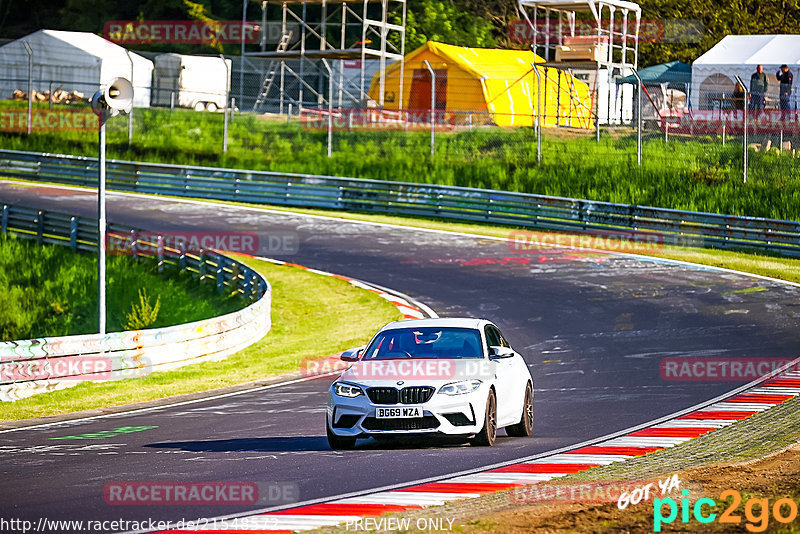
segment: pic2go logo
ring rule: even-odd
[[[671,524],[676,520],[680,509],[681,519],[682,524],[687,524],[691,521],[690,514],[701,524],[708,524],[717,520],[717,514],[710,511],[718,505],[716,501],[710,498],[700,498],[692,505],[688,497],[689,491],[683,489],[680,507],[673,498],[654,499],[654,506],[653,515],[654,523],[653,528],[654,532],[661,532],[663,524]],[[763,532],[768,528],[770,519],[770,510],[775,520],[783,524],[791,523],[797,518],[798,512],[797,504],[791,498],[782,498],[776,501],[770,509],[768,498],[749,498],[745,504],[744,513],[746,521],[745,528],[751,532]],[[727,500],[730,496],[731,502],[719,517],[718,522],[729,524],[742,524],[742,517],[736,513],[742,501],[741,494],[736,490],[725,490],[720,495],[720,500]],[[667,516],[664,515],[664,508],[668,509]]]

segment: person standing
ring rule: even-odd
[[[765,97],[768,87],[768,79],[763,70],[763,65],[758,64],[757,67],[756,72],[752,74],[750,82],[750,91],[751,95],[750,102],[750,109],[757,110],[763,110],[765,105]]]
[[[793,79],[793,74],[789,69],[788,65],[784,64],[776,74],[776,78],[780,84],[779,89],[779,95],[780,109],[785,111],[790,109],[790,101]]]

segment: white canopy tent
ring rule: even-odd
[[[750,78],[760,63],[769,80],[768,99],[767,107],[773,107],[777,104],[779,83],[774,76],[781,64],[787,64],[795,77],[795,84],[800,83],[800,35],[729,35],[692,63],[692,82],[691,101],[693,109],[713,109],[722,98],[730,98],[735,88],[735,76],[740,76],[749,90]],[[798,91],[794,91],[793,102]]]
[[[33,89],[39,92],[52,91],[60,88],[67,91],[75,90],[82,93],[88,98],[101,87],[105,87],[114,77],[124,77],[130,79],[134,87],[134,107],[149,107],[153,65],[151,61],[92,33],[48,30],[40,30],[0,47],[0,98],[10,98],[14,90],[28,91],[29,57],[25,44],[29,46],[32,53],[32,79]]]

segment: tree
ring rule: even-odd
[[[408,5],[406,31],[406,49],[412,50],[431,40],[455,45],[479,47],[496,47],[496,41],[493,36],[494,27],[491,22],[478,16],[461,1],[451,0],[409,0]]]

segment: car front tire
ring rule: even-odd
[[[531,384],[529,382],[526,388],[521,420],[517,424],[506,427],[506,431],[509,436],[516,437],[529,437],[532,435],[533,423],[533,392]]]
[[[346,437],[335,435],[327,424],[326,426],[327,439],[330,447],[335,450],[352,450],[355,446],[357,437]]]
[[[484,424],[482,429],[474,438],[473,444],[480,446],[493,446],[495,442],[497,430],[497,409],[496,398],[494,390],[490,390],[487,400],[486,407],[486,413],[484,419]]]

